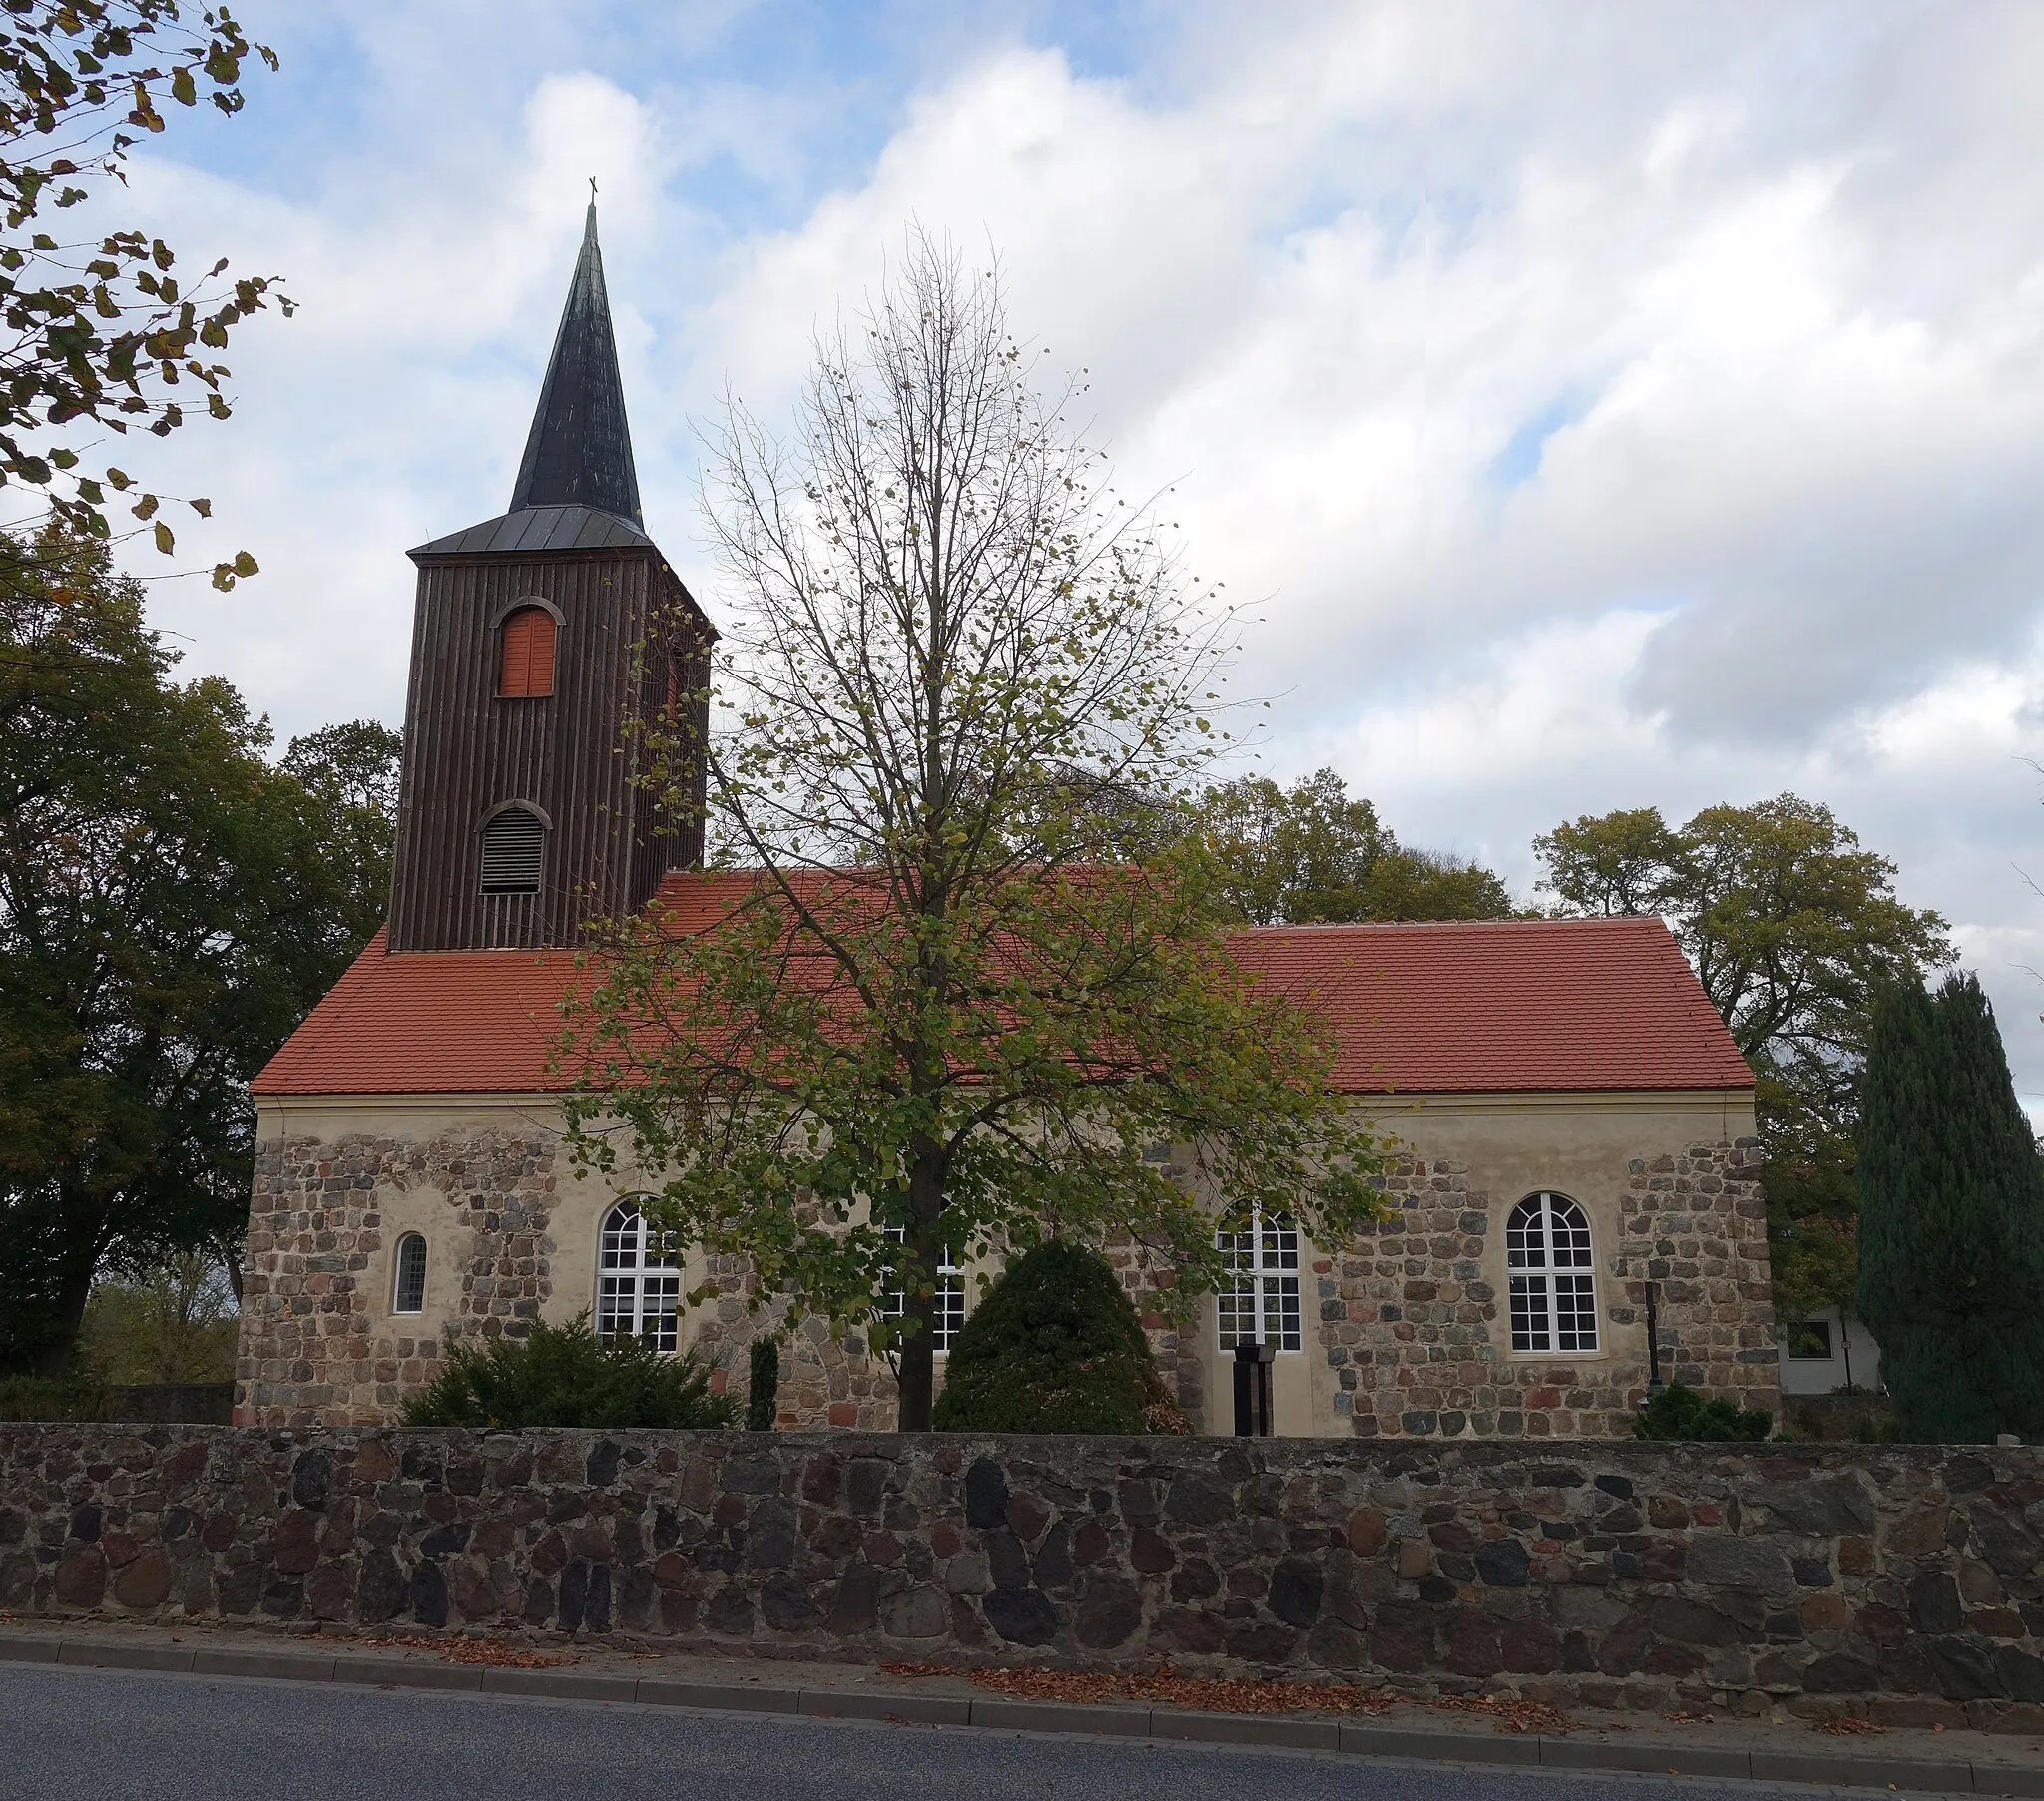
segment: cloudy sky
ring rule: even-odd
[[[233,122],[179,114],[136,173],[127,211],[185,254],[284,274],[303,312],[247,327],[235,350],[237,419],[186,430],[145,473],[218,508],[202,557],[252,549],[265,574],[228,598],[193,580],[156,585],[156,615],[199,669],[228,673],[285,734],[351,715],[401,719],[414,544],[503,509],[595,175],[649,527],[716,617],[695,509],[699,435],[727,381],[769,419],[785,404],[818,324],[870,285],[910,218],[1001,253],[1018,324],[1091,377],[1095,424],[1129,489],[1170,484],[1195,568],[1260,603],[1235,683],[1275,701],[1263,765],[1281,778],[1330,762],[1410,841],[1480,856],[1530,892],[1532,836],[1565,816],[1654,803],[1670,814],[1791,790],[1825,801],[1898,866],[1907,898],[1943,909],[1998,1003],[2027,1101],[2044,1108],[2044,906],[2020,871],[2044,878],[2044,116],[2034,104],[2044,7],[1940,0],[1307,4],[770,0],[244,0],[243,16],[283,58]]]

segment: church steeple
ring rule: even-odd
[[[717,634],[645,531],[592,207],[509,512],[413,549],[418,582],[387,946],[391,952],[580,945],[592,921],[629,917],[645,906],[669,871],[700,866],[703,852],[702,760],[681,800],[647,781],[649,732],[679,730],[699,745],[708,741],[709,659]]]
[[[510,503],[510,512],[553,506],[582,506],[644,525],[598,238],[594,198],[586,215],[585,234]]]

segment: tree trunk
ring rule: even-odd
[[[934,1145],[919,1144],[914,1152],[908,1193],[912,1218],[907,1235],[904,1280],[904,1333],[899,1363],[897,1431],[927,1432],[932,1429],[934,1397],[934,1338],[937,1272],[943,1249],[936,1240],[936,1225],[942,1214],[947,1167]]]
[[[917,1295],[911,1292],[906,1297],[904,1325],[916,1321],[915,1328],[905,1332],[899,1358],[899,1392],[897,1430],[903,1432],[926,1432],[932,1429],[934,1394],[934,1351],[931,1330],[934,1297],[930,1294]]]
[[[62,1279],[59,1291],[54,1334],[33,1359],[32,1373],[41,1377],[62,1379],[72,1373],[77,1359],[77,1346],[84,1314],[92,1286],[92,1270],[88,1267],[82,1273],[69,1269]]]

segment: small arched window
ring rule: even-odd
[[[1578,1204],[1558,1193],[1542,1192],[1525,1197],[1509,1215],[1506,1237],[1511,1338],[1514,1353],[1596,1352],[1598,1344],[1591,1235],[1587,1218]]]
[[[424,1310],[427,1257],[426,1241],[421,1234],[414,1232],[403,1235],[398,1241],[394,1263],[392,1311],[396,1314],[421,1314]]]
[[[493,813],[481,829],[481,892],[485,894],[534,894],[540,889],[546,827],[540,817],[526,806],[512,805]]]
[[[648,1340],[662,1353],[676,1351],[680,1270],[663,1238],[649,1226],[636,1200],[626,1199],[614,1206],[603,1221],[600,1239],[596,1329],[600,1337],[633,1337]]]
[[[501,630],[500,663],[498,690],[499,697],[541,697],[553,694],[557,630],[553,615],[544,608],[536,606],[519,607],[505,618]]]

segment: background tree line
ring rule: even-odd
[[[398,740],[385,726],[359,721],[295,739],[272,761],[270,729],[222,678],[175,679],[176,656],[145,623],[141,585],[114,573],[100,543],[52,532],[32,541],[0,536],[0,1372],[63,1373],[70,1367],[94,1281],[111,1276],[143,1281],[195,1254],[237,1276],[250,1185],[254,1113],[245,1086],[380,924],[387,896]]]

